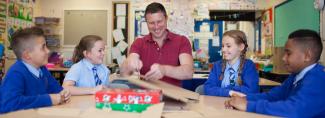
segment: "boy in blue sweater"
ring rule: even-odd
[[[17,58],[17,60],[9,69],[4,79],[0,88],[1,95],[0,96],[0,113],[4,113],[18,110],[34,108],[42,107],[61,104],[67,102],[70,97],[70,93],[62,88],[56,80],[52,77],[50,73],[44,65],[47,64],[48,57],[49,51],[46,45],[44,34],[42,30],[34,27],[35,28],[28,28],[16,31],[13,35],[13,39],[11,43],[11,47],[13,50]]]
[[[287,43],[285,45],[285,52],[283,57],[284,65],[288,71],[288,72],[292,73],[288,78],[281,86],[273,88],[269,92],[265,93],[255,94],[249,94],[245,97],[234,96],[229,100],[225,102],[226,108],[232,107],[239,110],[244,111],[253,112],[284,117],[325,117],[325,71],[324,66],[318,64],[323,47],[321,39],[317,32],[310,30],[303,30],[305,29],[295,31],[289,35]]]

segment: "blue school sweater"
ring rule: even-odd
[[[293,83],[295,80],[295,74],[291,74],[285,82],[280,86],[276,87],[272,89],[267,93],[255,94],[247,95],[248,104],[247,105],[247,111],[259,113],[279,116],[286,117],[301,117],[305,118],[310,117],[325,117],[325,73],[324,66],[316,64],[313,68],[306,73],[303,78],[294,85]]]
[[[209,77],[207,81],[205,82],[204,87],[204,91],[205,95],[216,96],[229,96],[229,91],[232,90],[244,93],[244,94],[253,93],[258,93],[259,91],[259,87],[258,83],[259,81],[259,77],[254,63],[250,60],[246,59],[242,70],[242,74],[240,75],[242,80],[242,85],[238,86],[230,87],[232,86],[225,87],[221,87],[222,80],[219,80],[219,76],[221,75],[222,67],[222,61],[219,61],[215,63],[209,75]]]
[[[4,113],[18,110],[34,108],[49,106],[53,105],[52,104],[49,94],[58,93],[63,89],[59,84],[52,76],[45,66],[40,68],[42,72],[42,77],[38,78],[30,72],[21,60],[17,60],[9,69],[0,87],[0,93],[1,91],[0,100],[0,113]]]

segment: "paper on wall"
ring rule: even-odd
[[[237,24],[233,24],[229,23],[227,24],[227,28],[228,32],[230,30],[236,30],[237,28]]]
[[[113,31],[113,37],[115,42],[117,42],[121,40],[124,40],[124,36],[121,29],[116,29],[114,30]]]
[[[116,4],[116,16],[126,16],[126,4]]]
[[[112,57],[113,59],[117,59],[121,54],[121,52],[120,52],[118,47],[113,47],[112,50]]]
[[[149,34],[148,25],[147,27],[147,22],[141,22],[141,35],[145,35]]]
[[[124,52],[125,50],[128,46],[128,44],[124,41],[123,40],[119,42],[116,47],[118,47],[121,52]]]
[[[121,65],[124,61],[126,58],[124,54],[123,56],[121,55],[117,57],[118,66],[119,65]]]
[[[213,36],[212,41],[212,46],[216,47],[220,46],[219,39],[220,41],[220,37],[218,36]]]
[[[117,19],[117,28],[120,29],[125,29],[125,22],[126,24],[125,20],[126,22],[126,17],[124,16],[118,16]]]

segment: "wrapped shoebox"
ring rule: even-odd
[[[162,93],[161,90],[156,90],[136,89],[106,89],[108,90],[104,90],[96,92],[95,96],[96,104],[96,108],[101,109],[108,109],[116,111],[136,112],[140,113],[145,110],[151,105],[160,103],[162,97]]]

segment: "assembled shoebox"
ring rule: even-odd
[[[161,90],[131,89],[107,89],[105,90],[99,91],[95,93],[96,108],[101,109],[108,109],[116,111],[136,112],[140,113],[145,110],[151,105],[160,103],[160,102],[162,98],[162,94]]]

